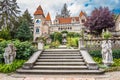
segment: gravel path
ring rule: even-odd
[[[102,75],[81,75],[83,74],[79,75],[32,75],[24,74],[26,75],[22,74],[14,74],[16,73],[8,74],[4,74],[0,73],[0,80],[120,80],[120,71],[115,71],[117,72],[112,72],[106,73]]]

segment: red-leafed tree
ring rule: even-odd
[[[85,25],[89,30],[90,28],[91,33],[100,34],[101,34],[102,30],[102,29],[111,28],[115,26],[115,22],[114,19],[113,14],[109,9],[108,7],[103,7],[105,8],[99,7],[101,8],[96,8],[92,11],[91,16],[88,17],[86,23],[85,21]]]

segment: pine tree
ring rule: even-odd
[[[70,17],[70,12],[67,8],[67,4],[65,3],[61,11],[61,16],[64,17]]]
[[[26,9],[22,16],[23,18],[24,19],[28,22],[29,26],[32,24],[32,17],[29,12],[28,9]]]
[[[20,12],[18,9],[19,9],[19,5],[18,7],[16,0],[3,0],[3,2],[1,2],[1,6],[0,17],[1,18],[0,22],[0,26],[5,27],[9,27],[11,31],[14,27],[13,18],[14,18],[16,22],[18,18],[17,17]]]
[[[28,25],[27,21],[25,20],[23,20],[21,25],[18,29],[16,34],[16,38],[20,39],[22,41],[31,40],[32,38],[32,34]]]

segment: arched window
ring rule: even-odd
[[[38,18],[36,21],[37,24],[40,24],[41,22],[40,18],[39,20]]]
[[[36,28],[36,33],[39,33],[39,28]]]

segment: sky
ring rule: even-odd
[[[38,6],[41,5],[43,9],[45,16],[46,16],[49,11],[50,14],[53,21],[57,12],[59,14],[61,10],[62,6],[63,8],[63,6],[65,2],[68,6],[68,10],[70,10],[71,16],[78,16],[81,10],[86,12],[88,16],[89,14],[90,16],[90,14],[95,7],[97,8],[101,6],[104,7],[109,7],[110,10],[117,14],[120,13],[120,0],[17,0],[19,6],[22,13],[23,13],[27,8],[33,17],[33,15]]]

